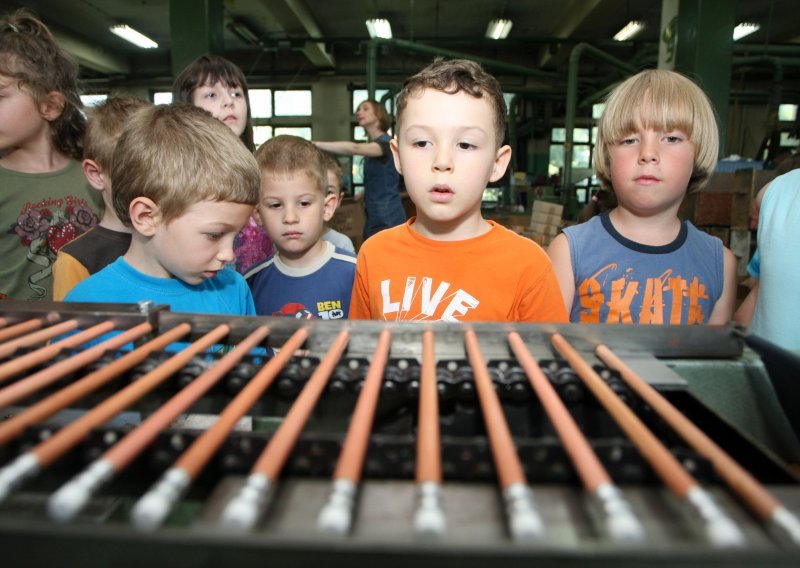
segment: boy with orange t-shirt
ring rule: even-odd
[[[472,61],[439,59],[405,82],[398,100],[397,137],[390,142],[395,162],[418,214],[403,225],[379,232],[364,242],[359,253],[350,311],[350,318],[416,321],[432,320],[455,321],[530,321],[567,322],[567,316],[557,279],[546,253],[535,243],[481,216],[481,202],[486,183],[500,180],[508,165],[512,149],[502,143],[505,133],[506,106],[498,82]]]

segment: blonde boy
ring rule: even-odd
[[[251,294],[242,277],[227,265],[234,260],[233,239],[247,220],[259,198],[260,174],[255,159],[228,127],[201,108],[183,103],[146,108],[136,112],[128,121],[115,149],[111,171],[113,186],[112,204],[120,221],[132,230],[131,244],[126,254],[79,284],[68,293],[66,300],[82,302],[134,302],[151,300],[157,304],[168,304],[173,311],[251,315],[255,313]]]
[[[53,299],[60,302],[74,286],[100,270],[121,256],[129,249],[132,231],[117,218],[112,204],[110,171],[113,161],[113,154],[118,140],[124,129],[126,119],[135,111],[150,105],[148,101],[130,96],[110,97],[96,106],[86,109],[89,117],[84,140],[84,156],[82,167],[89,184],[101,194],[104,204],[104,214],[98,225],[62,247],[58,252],[53,268]]]
[[[256,158],[262,174],[261,199],[256,209],[256,220],[266,231],[277,250],[273,255],[247,272],[245,277],[251,288],[258,314],[304,318],[339,319],[346,317],[349,307],[355,267],[355,256],[335,248],[333,244],[322,239],[325,222],[331,218],[336,207],[337,196],[327,193],[327,179],[325,163],[321,152],[310,142],[297,136],[276,136],[260,146],[256,153]]]
[[[604,187],[613,191],[618,205],[609,212],[567,229],[553,240],[548,251],[556,269],[571,321],[591,323],[678,324],[721,324],[731,320],[736,290],[736,258],[720,241],[677,217],[685,193],[697,191],[706,184],[713,172],[718,153],[718,131],[713,109],[704,92],[687,77],[670,70],[645,70],[624,81],[610,94],[598,127],[595,163],[597,175]]]
[[[322,152],[326,169],[327,183],[326,194],[335,196],[336,200],[335,211],[340,206],[344,198],[342,169],[338,159],[333,155],[328,152]],[[355,254],[355,248],[351,239],[346,235],[326,225],[322,238],[326,241],[332,242],[336,248]]]
[[[566,321],[566,313],[549,259],[538,245],[481,216],[481,201],[486,184],[501,179],[508,165],[512,149],[504,144],[506,107],[498,82],[472,61],[439,59],[405,82],[398,100],[396,137],[391,144],[396,166],[404,177],[406,188],[417,209],[417,215],[404,224],[378,233],[366,241],[360,249],[350,317],[390,320],[499,321]]]

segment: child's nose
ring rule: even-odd
[[[451,170],[453,165],[452,160],[452,153],[449,149],[439,146],[436,151],[434,158],[433,166],[436,171],[447,171]]]

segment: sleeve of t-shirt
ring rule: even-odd
[[[568,323],[568,317],[559,285],[556,276],[549,259],[543,251],[541,255],[536,257],[537,266],[533,266],[533,273],[528,281],[532,284],[524,295],[519,307],[518,321]]]
[[[370,304],[368,282],[366,276],[366,259],[363,253],[358,256],[349,312],[349,319],[372,319]]]
[[[90,276],[88,270],[78,261],[71,255],[60,250],[53,265],[53,301],[63,301],[69,291],[73,289],[76,285]]]

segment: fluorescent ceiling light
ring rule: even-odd
[[[374,18],[366,20],[366,25],[371,39],[376,37],[386,39],[392,39],[392,32],[390,22],[384,18]]]
[[[760,29],[760,25],[756,23],[747,23],[743,22],[738,24],[733,31],[733,40],[735,41],[753,33]]]
[[[110,31],[129,42],[142,48],[149,49],[158,47],[157,43],[141,33],[127,25],[114,25],[110,27]]]
[[[510,19],[494,19],[489,22],[486,30],[485,37],[489,39],[499,40],[500,39],[505,39],[508,35],[512,27],[513,23]]]
[[[625,41],[631,38],[640,32],[644,27],[644,22],[636,20],[632,20],[627,24],[615,35],[614,35],[613,39],[617,41]]]

